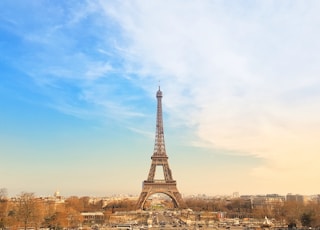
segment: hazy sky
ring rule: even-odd
[[[236,192],[243,194],[291,193],[308,194],[320,194],[320,158],[320,63],[320,1],[269,0],[263,1],[218,1],[210,0],[192,1],[186,0],[176,1],[150,0],[136,1],[71,0],[65,1],[30,0],[26,1],[0,0],[0,188],[8,188],[9,195],[13,196],[23,191],[34,192],[38,195],[51,195],[58,189],[63,196],[78,195],[103,196],[118,193],[140,194],[142,181],[147,178],[153,153],[156,117],[156,92],[160,83],[163,94],[164,130],[169,164],[180,191],[183,195],[196,194],[221,195]]]

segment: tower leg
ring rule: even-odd
[[[144,206],[148,197],[156,193],[161,193],[166,195],[170,197],[172,200],[175,208],[186,208],[186,205],[183,199],[176,186],[175,180],[170,183],[161,183],[145,181],[144,182],[143,188],[138,200],[136,207],[138,209],[144,209]]]
[[[146,192],[141,192],[141,193],[138,200],[136,207],[138,209],[143,209],[143,207],[147,198],[147,194],[149,193]]]

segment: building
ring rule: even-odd
[[[308,202],[308,197],[303,195],[295,194],[295,195],[290,193],[288,195],[287,193],[286,200],[288,202],[296,202],[300,203],[305,204]]]
[[[81,215],[83,218],[83,223],[86,224],[103,224],[105,220],[105,216],[104,216],[103,212],[82,212]]]

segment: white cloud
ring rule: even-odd
[[[112,67],[109,63],[104,63],[98,62],[96,63],[92,63],[92,64],[85,74],[85,76],[92,80],[95,80],[101,77],[106,76],[106,74],[110,72],[113,68]]]
[[[259,178],[267,176],[276,176],[282,182],[292,175],[304,182],[306,176],[305,172],[313,175],[318,172],[317,166],[311,163],[319,160],[318,154],[320,147],[315,138],[320,134],[319,112],[318,106],[320,81],[318,75],[320,68],[318,64],[320,47],[318,42],[320,34],[317,28],[320,21],[318,14],[320,4],[315,1],[308,2],[290,1],[278,3],[280,1],[256,2],[252,5],[247,4],[205,1],[197,2],[183,2],[143,1],[112,4],[102,2],[106,13],[115,18],[124,31],[128,41],[127,48],[132,55],[126,57],[128,63],[136,68],[136,72],[160,81],[166,97],[166,105],[174,116],[185,124],[189,122],[197,127],[195,131],[200,139],[214,148],[224,148],[241,154],[256,155],[267,159],[268,165],[254,169],[253,173]]]

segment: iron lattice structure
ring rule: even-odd
[[[162,92],[159,87],[156,95],[157,99],[157,108],[156,129],[154,150],[153,154],[151,158],[152,161],[147,180],[143,181],[142,191],[139,197],[137,204],[137,208],[143,209],[146,201],[152,194],[158,193],[162,193],[168,195],[172,200],[175,208],[184,208],[185,204],[180,193],[178,192],[176,181],[173,179],[171,171],[169,167],[168,158],[165,147],[164,132],[163,126],[162,107]],[[164,179],[160,180],[159,179],[155,179],[155,175],[157,166],[163,168]]]

